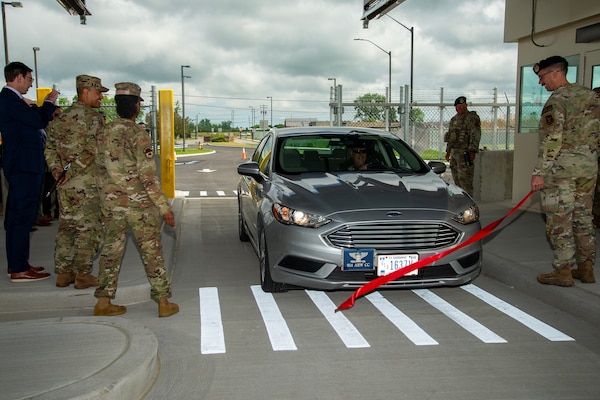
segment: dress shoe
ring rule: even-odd
[[[40,219],[35,222],[36,227],[37,226],[51,226],[52,224],[52,223],[44,219]]]
[[[73,273],[60,273],[58,274],[57,275],[56,282],[56,286],[59,287],[67,287],[75,282],[76,275]]]
[[[11,282],[19,283],[26,282],[31,282],[35,281],[44,280],[50,278],[50,273],[40,273],[33,271],[31,269],[23,272],[11,273]]]
[[[86,288],[98,286],[98,278],[88,273],[89,274],[76,274],[74,281],[74,285],[75,289],[86,289]]]
[[[29,269],[37,273],[40,273],[44,271],[45,270],[44,267],[36,267],[30,266],[30,268]],[[7,275],[10,279],[11,272],[10,267],[7,271]]]

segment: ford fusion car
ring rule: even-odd
[[[480,230],[478,206],[467,193],[455,185],[444,182],[439,176],[446,168],[445,163],[434,161],[425,163],[414,150],[399,138],[386,131],[348,127],[310,127],[271,130],[259,143],[251,160],[238,166],[240,177],[238,189],[238,227],[240,240],[250,242],[258,256],[261,286],[265,292],[278,292],[298,287],[326,290],[354,289],[378,277],[460,244]],[[481,271],[482,249],[480,241],[458,250],[431,264],[386,284],[386,288],[413,288],[462,285],[475,279]]]

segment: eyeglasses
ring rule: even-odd
[[[34,81],[34,78],[31,76],[25,76],[26,79],[32,82]]]
[[[556,72],[556,70],[552,70],[550,71],[549,71],[540,75],[538,75],[540,81],[547,75],[553,72]]]
[[[367,150],[365,149],[354,149],[353,152],[355,154],[366,154],[367,152]]]

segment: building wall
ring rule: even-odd
[[[600,50],[600,39],[590,43],[576,43],[576,29],[600,22],[600,0],[537,0],[535,23],[535,31],[534,40],[536,44],[531,40],[532,4],[535,0],[506,0],[504,42],[518,42],[517,99],[517,106],[520,102],[521,82],[521,67],[533,65],[540,60],[553,55],[570,56],[577,55],[580,59],[579,63],[580,67],[577,82],[589,87],[590,77],[585,75],[590,73],[585,70],[586,58],[592,52]],[[530,190],[530,183],[531,173],[536,160],[538,149],[538,133],[522,133],[517,129],[515,136],[515,143],[513,172],[512,202],[516,205]],[[530,205],[539,206],[539,198],[537,194],[531,198]]]

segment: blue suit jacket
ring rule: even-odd
[[[6,176],[18,173],[30,173],[43,174],[45,170],[45,164],[43,152],[43,139],[40,131],[46,127],[51,119],[56,107],[51,102],[46,102],[40,107],[31,107],[14,92],[6,87],[0,91],[0,131],[2,135],[3,168]]]

